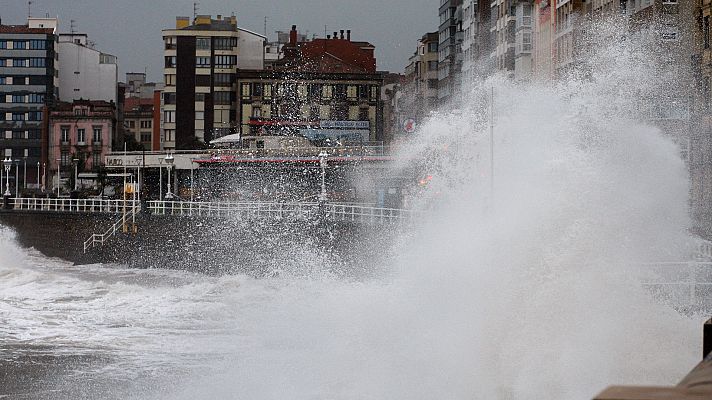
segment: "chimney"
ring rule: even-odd
[[[346,31],[347,35],[347,40],[350,41],[351,41],[351,31],[350,29]]]
[[[342,29],[341,31],[340,29],[340,39],[342,39],[343,41],[344,37],[344,32],[346,32]]]
[[[326,38],[327,39],[331,39],[331,35],[327,35]]]
[[[219,20],[217,21],[222,20],[222,16],[221,14],[217,14],[217,18],[215,19]]]
[[[333,34],[333,39],[338,39],[338,32],[334,31]]]
[[[190,25],[190,21],[189,17],[176,17],[176,29],[181,29],[189,26]]]
[[[296,46],[297,44],[297,29],[296,25],[292,25],[292,28],[290,32],[290,45],[292,46]]]

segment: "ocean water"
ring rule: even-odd
[[[85,398],[164,399],[587,399],[612,384],[673,385],[699,361],[702,316],[683,316],[641,288],[641,266],[654,261],[685,260],[689,239],[687,170],[676,140],[641,117],[636,104],[654,101],[656,62],[640,63],[647,44],[631,40],[602,45],[599,52],[589,55],[586,71],[555,83],[518,84],[498,76],[468,85],[462,103],[423,122],[415,140],[401,149],[402,160],[420,160],[430,181],[410,193],[409,203],[421,212],[419,220],[394,244],[397,256],[376,266],[382,272],[365,277],[334,275],[316,244],[296,250],[293,260],[277,266],[281,273],[259,279],[241,275],[212,276],[159,269],[128,269],[118,265],[71,265],[18,246],[10,229],[0,230],[0,399],[81,399]],[[490,110],[494,115],[494,171],[490,170]]]

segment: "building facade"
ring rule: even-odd
[[[69,102],[80,99],[101,100],[117,103],[118,68],[117,57],[94,49],[86,34],[75,34],[59,34],[58,48],[59,62],[62,67],[59,70],[59,88],[60,100]]]
[[[43,139],[43,132],[46,128],[45,117],[48,106],[53,104],[58,94],[58,57],[56,49],[56,33],[57,20],[46,18],[30,18],[27,25],[0,25],[0,158],[14,160],[16,165],[23,163],[23,168],[12,169],[11,174],[19,175],[17,180],[20,185],[37,188],[42,185],[37,180],[37,172],[41,164],[47,164],[47,142]]]
[[[369,43],[351,40],[351,32],[342,30],[324,39],[316,39],[305,42],[298,42],[299,35],[294,25],[290,33],[290,41],[283,46],[283,57],[273,65],[273,70],[240,70],[237,76],[237,92],[239,131],[243,137],[261,135],[296,135],[303,136],[317,144],[384,142],[380,96],[384,76],[376,70],[375,47]]]
[[[75,183],[74,177],[75,165],[78,177],[96,182],[99,170],[104,162],[104,157],[111,151],[112,133],[115,129],[116,117],[116,107],[114,102],[87,100],[76,100],[71,103],[66,102],[58,103],[49,114],[49,160],[47,172],[51,178],[53,190],[59,189],[71,190],[75,187],[81,188],[83,184],[71,185],[67,186],[67,182]]]
[[[416,50],[405,69],[405,75],[401,89],[403,93],[399,108],[401,115],[401,124],[407,119],[412,119],[419,123],[425,119],[431,111],[435,111],[439,105],[439,36],[438,32],[425,33],[418,42]]]
[[[167,149],[189,149],[202,147],[212,139],[236,132],[237,111],[236,92],[236,79],[238,70],[264,70],[264,36],[239,28],[235,16],[222,18],[219,14],[215,20],[209,16],[199,15],[192,22],[186,17],[177,17],[175,29],[163,30],[165,66],[164,72],[165,86],[162,102],[163,111],[162,120],[162,148]]]
[[[460,90],[461,82],[461,74],[463,58],[462,51],[463,34],[462,27],[463,14],[462,7],[463,0],[441,0],[439,10],[440,23],[438,33],[439,37],[438,42],[438,100],[441,105],[452,101]]]

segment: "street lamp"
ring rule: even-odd
[[[164,159],[165,162],[167,166],[168,175],[167,180],[168,185],[167,190],[167,192],[165,198],[167,200],[172,200],[174,199],[174,195],[171,190],[171,173],[173,165],[174,159],[172,153],[168,153]]]
[[[78,189],[78,165],[79,159],[73,157],[72,162],[74,165],[74,191],[77,191]]]
[[[9,188],[9,173],[11,168],[12,160],[8,157],[6,157],[3,161],[4,168],[6,175],[6,189],[4,195],[5,196],[11,196],[11,194]]]
[[[325,151],[321,151],[319,154],[319,159],[321,171],[321,190],[318,199],[321,204],[327,201],[326,185],[325,181],[327,161],[328,153]]]
[[[40,185],[40,163],[38,160],[37,165],[37,173],[36,188],[39,190],[41,186]]]
[[[15,162],[15,197],[18,198],[19,196],[19,190],[18,192],[19,186],[19,159],[16,159]]]
[[[23,157],[23,190],[27,190],[27,157]]]

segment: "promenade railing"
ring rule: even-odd
[[[89,213],[124,213],[124,207],[131,207],[138,205],[138,201],[128,200],[86,199],[52,198],[13,198],[11,201],[14,210],[43,211],[50,212],[66,212]]]
[[[108,240],[116,234],[119,230],[123,230],[123,226],[127,226],[140,209],[139,204],[134,202],[127,210],[113,225],[104,232],[99,234],[94,234],[83,243],[83,252],[86,253],[89,249],[99,245],[102,246]]]

